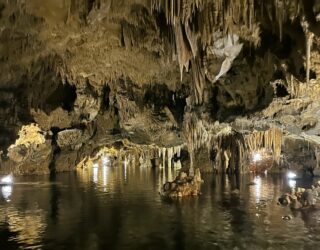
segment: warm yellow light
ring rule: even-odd
[[[257,152],[253,154],[253,162],[256,162],[262,160],[262,155],[259,153]]]

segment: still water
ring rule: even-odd
[[[170,172],[158,169],[131,167],[112,167],[106,166],[87,170],[83,170],[73,173],[60,174],[54,177],[44,176],[15,178],[15,185],[0,187],[0,249],[115,249],[135,249],[139,250],[156,249],[283,249],[320,249],[320,212],[300,213],[293,213],[288,209],[277,205],[277,199],[288,186],[288,180],[280,175],[265,175],[257,177],[246,175],[238,177],[216,176],[209,174],[203,176],[202,196],[172,201],[162,201],[158,194],[160,185],[168,178],[172,178],[175,174],[174,169]],[[293,219],[286,221],[281,218],[285,215],[291,215]],[[253,179],[257,185],[248,185]],[[239,193],[231,192],[236,188],[240,189]]]

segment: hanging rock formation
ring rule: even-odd
[[[249,170],[250,156],[254,150],[264,150],[270,153],[277,167],[293,166],[299,168],[306,162],[313,167],[317,167],[319,140],[319,112],[320,108],[318,79],[320,74],[319,3],[315,0],[238,1],[188,0],[49,0],[45,1],[31,0],[0,1],[0,173],[35,174],[74,170],[79,162],[94,156],[101,148],[117,146],[121,160],[129,159],[144,166],[155,165],[164,167],[199,167],[203,170],[222,172],[244,172]],[[42,138],[41,143],[19,143],[22,132],[30,129]],[[298,156],[307,158],[297,163]],[[27,132],[31,138],[35,133]]]

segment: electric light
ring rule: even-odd
[[[261,160],[262,158],[261,154],[257,152],[253,154],[253,162],[256,162]]]
[[[295,188],[296,186],[296,181],[291,179],[290,179],[288,183],[290,188]]]
[[[6,184],[12,184],[13,183],[13,179],[11,175],[8,175],[2,178],[1,179],[1,183]]]
[[[297,175],[296,174],[292,172],[288,172],[287,175],[288,178],[291,179],[296,178]]]

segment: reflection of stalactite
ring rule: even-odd
[[[15,234],[16,239],[21,243],[27,245],[33,246],[36,248],[38,248],[41,242],[41,237],[45,231],[46,227],[46,223],[44,213],[41,209],[35,207],[31,209],[27,209],[23,212],[18,211],[14,208],[9,207],[5,212],[8,219],[8,226],[11,232]]]

